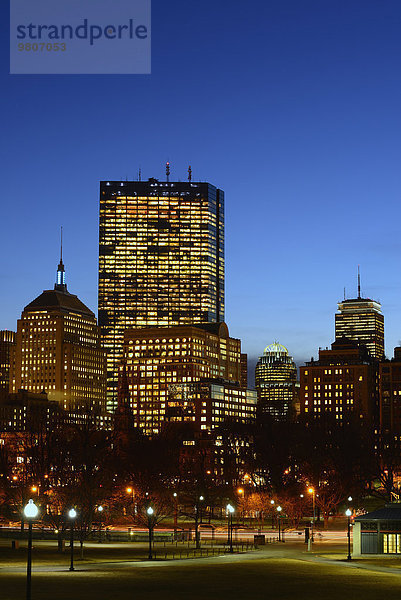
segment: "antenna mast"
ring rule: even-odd
[[[361,293],[360,276],[360,267],[358,264],[358,299],[362,298],[361,297]]]
[[[169,182],[170,170],[170,164],[167,160],[166,165],[166,178],[167,182]]]
[[[191,165],[189,165],[188,170],[188,181],[191,182],[192,180],[192,170]]]

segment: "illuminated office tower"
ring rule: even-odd
[[[8,393],[9,388],[10,372],[10,353],[12,348],[15,344],[15,331],[3,330],[0,333],[0,392],[4,392]]]
[[[378,361],[384,359],[384,317],[381,311],[381,303],[368,298],[362,298],[360,288],[360,278],[358,272],[358,297],[355,299],[348,299],[338,303],[338,308],[340,312],[335,314],[335,338],[338,339],[344,337],[359,343],[365,345],[371,357]]]
[[[257,391],[258,399],[258,407],[260,412],[269,414],[276,420],[287,420],[295,415],[295,407],[298,397],[297,369],[292,357],[288,355],[288,349],[277,342],[266,347],[255,368],[255,387]]]
[[[318,418],[330,416],[342,423],[355,421],[370,427],[374,424],[376,418],[377,392],[376,380],[377,366],[369,355],[365,346],[344,337],[331,344],[331,349],[319,349],[319,359],[308,362],[305,366],[300,368],[300,409],[301,417],[307,421]]]
[[[128,330],[125,335],[124,356],[129,385],[129,393],[135,425],[148,435],[154,435],[160,432],[165,422],[192,422],[198,431],[205,430],[209,431],[221,425],[227,418],[245,421],[252,419],[255,415],[256,407],[256,393],[240,384],[242,367],[245,359],[241,352],[241,341],[230,337],[226,323],[208,323],[191,326],[179,326],[167,328],[145,328]]]
[[[63,261],[60,260],[54,290],[46,290],[24,308],[17,325],[16,344],[11,354],[12,374],[10,381],[10,392],[16,393],[21,389],[34,393],[47,392],[49,400],[57,400],[67,411],[93,409],[98,412],[105,411],[105,362],[104,353],[100,345],[100,334],[94,313],[75,296],[67,291]]]
[[[99,321],[102,343],[107,355],[107,401],[109,410],[115,410],[117,397],[118,365],[122,357],[124,332],[131,328],[174,326],[203,322],[218,322],[224,320],[224,193],[209,183],[159,181],[150,179],[146,181],[102,181],[100,186],[99,273]]]

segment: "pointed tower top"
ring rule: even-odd
[[[167,182],[169,182],[170,170],[170,164],[167,160],[166,165],[166,176]]]
[[[67,287],[65,281],[65,270],[62,258],[62,226],[61,228],[60,251],[60,261],[58,266],[56,283],[54,287],[55,290],[65,292],[67,291]]]

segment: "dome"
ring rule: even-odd
[[[265,355],[274,354],[284,354],[288,355],[288,351],[287,348],[275,341],[275,342],[266,347],[263,354]]]

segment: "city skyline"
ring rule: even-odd
[[[100,180],[135,179],[141,167],[143,180],[153,176],[163,181],[166,160],[171,162],[171,179],[185,180],[188,166],[192,166],[194,180],[209,181],[226,192],[226,318],[232,335],[241,339],[252,363],[275,338],[286,346],[299,366],[334,341],[334,316],[345,285],[347,298],[357,297],[356,269],[361,264],[362,295],[381,302],[385,321],[386,356],[391,357],[401,338],[401,309],[399,221],[399,109],[401,90],[398,58],[401,48],[398,24],[401,8],[397,2],[386,3],[385,9],[372,2],[353,2],[345,7],[314,2],[255,3],[250,12],[237,3],[230,14],[209,1],[184,13],[179,3],[153,2],[153,73],[151,77],[8,76],[7,51],[2,53],[3,114],[7,114],[3,139],[4,194],[1,278],[4,284],[0,328],[14,330],[23,307],[53,279],[60,224],[65,230],[65,257],[71,289],[97,313],[98,184]],[[172,28],[181,27],[179,39],[171,35]],[[8,22],[7,8],[2,5],[3,24]]]

